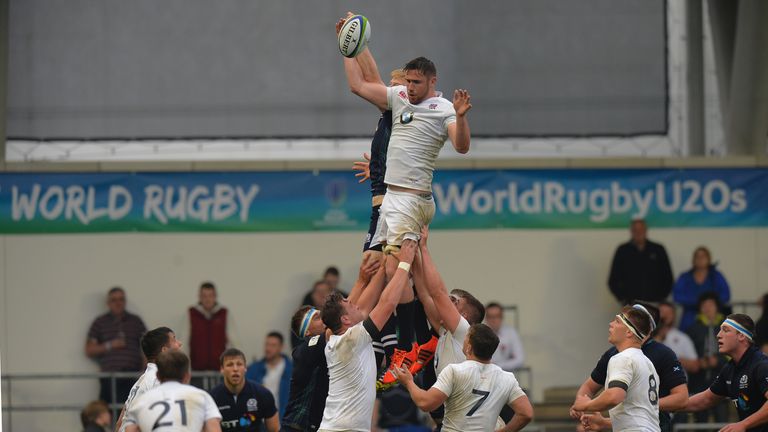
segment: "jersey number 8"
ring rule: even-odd
[[[649,388],[648,392],[649,400],[653,406],[658,405],[658,395],[656,378],[652,375],[650,375],[649,378]]]

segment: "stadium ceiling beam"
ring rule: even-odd
[[[723,125],[728,153],[732,155],[761,155],[766,153],[766,144],[768,140],[768,51],[768,26],[763,25],[768,21],[768,2],[760,0],[708,0],[708,6],[715,56],[716,72],[723,116]]]

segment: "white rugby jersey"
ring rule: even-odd
[[[332,335],[326,344],[325,353],[329,377],[329,383],[328,394],[321,424],[319,430],[370,431],[376,392],[375,388],[376,376],[376,364],[371,337],[362,322],[350,328],[342,335]]]
[[[394,86],[388,88],[388,106],[392,111],[393,125],[387,152],[386,172],[384,180],[386,184],[431,192],[433,173],[438,155],[448,137],[448,124],[456,122],[456,113],[452,102],[442,97],[440,93],[415,105],[409,103],[406,86]]]
[[[156,376],[157,370],[157,365],[148,361],[146,370],[132,387],[124,405],[124,411],[126,414],[131,407],[134,401],[137,397],[160,385],[160,383]],[[118,432],[124,432],[126,425],[124,420]]]
[[[213,399],[207,392],[192,386],[173,381],[168,381],[140,396],[135,400],[131,409],[126,412],[125,423],[137,425],[143,431],[201,432],[206,421],[215,418],[221,419],[221,415]]]
[[[503,371],[498,365],[481,363],[473,360],[468,360],[458,364],[448,365],[439,375],[433,387],[439,390],[448,396],[445,405],[445,413],[442,430],[459,432],[488,431],[495,430],[499,413],[504,406],[525,395],[513,373]]]
[[[628,386],[625,401],[608,411],[615,431],[660,431],[659,422],[658,396],[659,379],[656,371],[652,363],[639,348],[628,348],[615,355],[609,360],[605,388],[609,388],[609,384],[614,381],[618,381]]]
[[[467,320],[462,315],[453,334],[444,327],[440,328],[438,343],[436,348],[435,361],[435,370],[438,375],[449,365],[463,362],[467,359],[463,352],[463,344],[470,326]]]

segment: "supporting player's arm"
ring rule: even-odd
[[[454,108],[456,112],[456,122],[448,125],[448,133],[454,147],[458,153],[465,154],[470,150],[470,132],[469,123],[466,114],[472,107],[470,100],[470,96],[467,90],[460,89],[454,91],[453,102]]]
[[[674,412],[682,410],[685,408],[689,400],[687,384],[681,384],[676,386],[670,390],[670,394],[664,397],[659,399],[659,410],[666,412]]]
[[[709,388],[688,398],[687,404],[679,411],[692,412],[696,412],[705,410],[715,406],[718,403],[724,399],[724,397],[713,393]]]
[[[427,246],[428,230],[426,226],[422,229],[421,236],[421,240],[419,245],[422,258],[422,264],[425,280],[423,285],[426,286],[428,292],[434,303],[444,328],[453,333],[456,329],[461,319],[461,316],[451,300],[444,283],[436,267],[433,262]]]
[[[760,409],[744,419],[736,423],[726,425],[720,432],[742,432],[749,429],[755,428],[768,422],[768,401],[760,407]],[[768,392],[766,392],[764,396],[768,397]]]
[[[400,264],[397,269],[394,275],[381,294],[378,302],[369,315],[369,318],[379,330],[383,328],[387,321],[394,311],[398,304],[402,295],[402,291],[408,284],[410,277],[409,269],[413,261],[417,247],[416,242],[407,239],[403,241],[399,255]],[[358,304],[364,312],[366,310]]]
[[[205,421],[203,429],[203,432],[221,432],[221,419],[219,418],[212,418]]]
[[[579,388],[576,394],[577,396],[581,395],[585,395],[591,398],[604,386],[596,382],[589,376]],[[569,413],[572,418],[577,420],[581,417],[582,413],[573,409],[572,406]]]
[[[395,376],[400,383],[409,393],[415,405],[424,412],[432,412],[444,403],[448,396],[446,394],[434,387],[427,390],[423,390],[416,385],[413,380],[413,376],[407,368],[396,368],[393,372]]]
[[[423,307],[428,320],[432,328],[436,330],[440,328],[440,315],[436,308],[436,307],[426,288],[426,280],[424,274],[423,262],[421,256],[417,255],[414,259],[414,263],[412,271],[413,275],[415,289],[418,297]]]
[[[496,432],[516,432],[520,430],[532,421],[534,413],[533,408],[527,396],[523,395],[514,400],[509,406],[513,409],[514,415],[510,421],[501,429]]]
[[[572,407],[573,410],[582,412],[587,411],[604,411],[612,408],[624,401],[626,397],[626,387],[618,386],[609,386],[609,388],[602,392],[597,398],[593,399],[586,395],[578,395],[575,402]]]
[[[374,299],[365,298],[365,302],[371,302],[371,305],[366,310],[370,310],[377,300],[383,286],[379,286],[374,280],[381,264],[370,257],[363,256],[359,269],[358,277],[349,294],[348,300],[362,308],[361,302],[364,293],[368,291],[369,287],[373,292],[369,294]]]

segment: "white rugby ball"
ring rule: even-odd
[[[345,21],[338,35],[338,39],[339,49],[342,55],[349,58],[353,58],[363,51],[367,44],[370,38],[370,25],[368,19],[361,15],[354,15]]]

